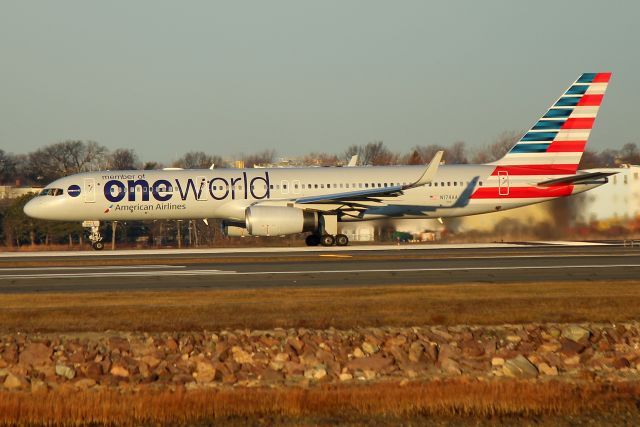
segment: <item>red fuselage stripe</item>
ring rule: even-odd
[[[505,171],[510,175],[524,176],[529,175],[571,175],[576,173],[578,165],[576,164],[555,164],[553,165],[524,165],[502,166],[497,166],[491,175],[497,176],[499,171]]]
[[[497,187],[482,187],[477,189],[471,197],[471,199],[494,199],[533,198],[547,198],[567,196],[572,194],[573,189],[573,185],[560,185],[562,186],[544,187],[512,187],[508,188],[508,195],[500,195],[500,189]],[[507,188],[503,188],[503,191],[506,192]]]

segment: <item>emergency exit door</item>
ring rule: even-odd
[[[85,178],[84,181],[84,187],[83,191],[84,197],[84,202],[87,203],[94,203],[96,199],[95,179],[93,178]]]
[[[509,181],[508,172],[506,171],[499,171],[498,173],[499,187],[499,195],[502,196],[508,196],[509,194]]]

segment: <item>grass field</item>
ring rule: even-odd
[[[640,314],[640,280],[616,282],[611,281],[503,284],[407,285],[356,288],[288,289],[213,291],[188,291],[88,293],[0,294],[0,332],[59,332],[120,330],[125,331],[162,331],[234,328],[267,329],[278,327],[348,328],[356,326],[390,326],[517,323],[538,322],[622,321],[638,319]]]
[[[214,422],[231,421],[237,424],[269,425],[276,423],[291,423],[295,425],[328,425],[338,422],[393,425],[418,418],[423,425],[431,419],[473,418],[472,425],[478,425],[479,420],[505,416],[533,418],[540,417],[535,425],[553,425],[544,422],[545,417],[561,415],[586,420],[595,415],[602,417],[624,414],[626,423],[639,421],[635,400],[640,392],[640,384],[607,384],[589,383],[578,385],[554,381],[542,383],[514,381],[498,381],[485,383],[462,378],[453,380],[400,384],[396,383],[381,383],[364,386],[322,386],[308,389],[294,388],[282,389],[246,388],[226,390],[174,391],[145,390],[135,393],[100,390],[96,391],[72,392],[61,390],[40,395],[27,393],[2,393],[0,401],[0,425],[37,425],[46,420],[48,425],[158,425],[208,425]],[[500,425],[495,419],[490,425]]]

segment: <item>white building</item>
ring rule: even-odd
[[[640,216],[640,166],[630,165],[624,165],[620,168],[597,169],[597,171],[618,172],[616,175],[610,176],[608,183],[587,192],[575,196],[579,205],[576,222],[589,223],[596,221],[625,220],[632,220]]]
[[[41,191],[41,188],[22,187],[4,186],[0,186],[0,199],[13,199],[31,193],[37,193]]]

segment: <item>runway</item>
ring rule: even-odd
[[[540,242],[523,244],[365,246],[340,248],[269,248],[101,252],[55,253],[0,253],[0,293],[39,292],[80,292],[103,291],[214,289],[264,289],[269,288],[370,286],[407,284],[411,285],[473,283],[501,283],[597,280],[626,280],[640,278],[640,246],[630,247],[617,244]]]

